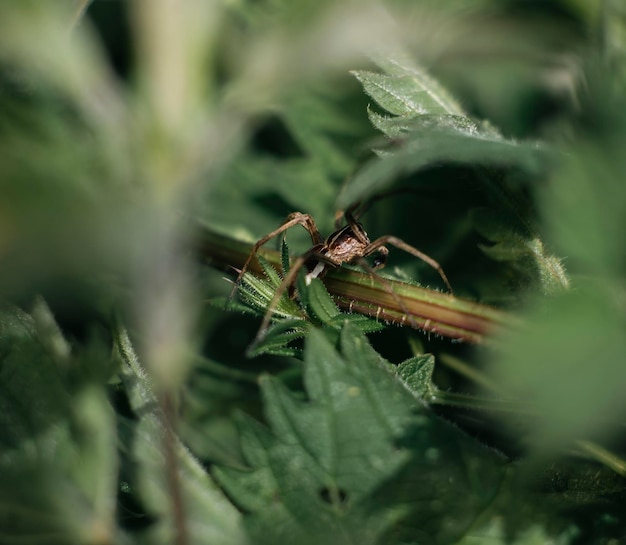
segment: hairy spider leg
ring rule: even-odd
[[[418,250],[397,237],[388,235],[379,238],[370,243],[364,252],[364,257],[366,257],[380,251],[387,244],[394,246],[416,257],[429,265],[438,272],[441,278],[452,295],[453,291],[448,279],[439,263],[428,255]]]
[[[438,262],[423,252],[408,244],[402,240],[392,235],[385,235],[368,244],[364,250],[363,257],[367,257],[378,252],[379,256],[374,265],[373,269],[379,269],[385,266],[389,251],[384,244],[390,244],[416,257],[429,265],[438,272],[449,291],[453,292],[450,284],[442,268]],[[355,211],[360,205],[360,202],[345,210],[344,215],[348,224],[354,226],[361,227],[354,215]],[[353,229],[356,236],[362,240],[366,239],[362,228]]]
[[[335,213],[335,229],[339,229],[343,223],[344,217],[347,224],[350,225],[357,224],[358,220],[367,209],[369,209],[370,203],[365,204],[360,201],[358,201],[345,210],[337,210]]]
[[[324,239],[319,232],[314,220],[309,214],[305,214],[298,212],[290,213],[282,225],[256,242],[253,247],[238,275],[227,301],[227,306],[234,297],[242,281],[244,275],[260,248],[272,239],[296,225],[300,225],[306,229],[310,236],[314,246],[324,243]]]
[[[390,250],[384,244],[391,244],[415,256],[437,270],[445,284],[452,294],[452,289],[446,275],[437,261],[396,237],[390,236],[384,236],[370,243],[361,226],[356,219],[367,207],[358,202],[339,214],[336,218],[344,217],[348,225],[353,227],[352,231],[359,240],[364,241],[368,244],[363,251],[363,256],[358,259],[358,264],[368,273],[379,280],[387,293],[394,299],[413,327],[420,329],[412,314],[402,299],[394,290],[390,282],[374,271],[384,268]],[[364,258],[374,255],[378,254],[372,266]]]

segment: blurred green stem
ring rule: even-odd
[[[356,312],[399,325],[410,325],[413,321],[420,330],[456,340],[482,344],[493,331],[512,325],[518,320],[514,317],[488,306],[461,299],[446,293],[428,289],[404,282],[388,279],[384,283],[368,274],[343,267],[329,272],[322,281],[339,306],[351,312]],[[253,245],[239,241],[205,227],[199,235],[201,257],[213,266],[232,272],[243,265]],[[262,249],[259,253],[273,265],[280,269],[280,254],[276,251]],[[262,271],[254,259],[249,270],[258,274]],[[402,306],[411,313],[413,320],[408,320]],[[389,293],[390,285],[397,297]],[[398,304],[397,298],[401,299],[403,305]]]
[[[75,3],[74,14],[72,18],[71,28],[75,28],[80,22],[85,13],[86,13],[87,9],[92,2],[92,0],[76,0]]]

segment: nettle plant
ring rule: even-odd
[[[0,291],[0,543],[423,544],[615,544],[626,536],[624,437],[624,252],[626,108],[622,8],[606,1],[599,12],[489,2],[379,4],[320,2],[229,3],[150,1],[49,3],[26,1],[0,6]]]

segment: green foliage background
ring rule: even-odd
[[[0,5],[0,544],[212,543],[558,544],[621,544],[626,534],[624,503],[625,266],[626,12],[617,0],[594,4],[572,0],[533,2],[499,0],[388,2],[138,0],[127,1],[21,0]],[[227,311],[221,303],[231,286],[198,255],[197,246],[207,230],[251,242],[276,228],[294,209],[311,214],[324,234],[332,232],[335,212],[360,201],[372,203],[362,220],[372,238],[393,233],[441,262],[457,295],[506,310],[508,326],[474,347],[338,311],[321,282],[298,286],[301,299],[287,302],[254,359],[245,355],[279,276],[247,280],[244,296]],[[411,256],[392,250],[387,270],[391,276],[442,289],[437,273]],[[295,229],[287,234],[292,254],[308,249],[308,235]]]

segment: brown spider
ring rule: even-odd
[[[436,270],[451,293],[452,288],[443,270],[437,261],[397,237],[386,235],[371,242],[361,223],[354,218],[357,205],[338,215],[337,224],[343,215],[347,225],[338,229],[325,239],[321,235],[311,215],[298,212],[291,213],[282,225],[256,242],[238,275],[228,300],[233,298],[252,260],[256,255],[259,249],[269,241],[292,227],[299,225],[303,226],[311,236],[312,247],[294,260],[268,306],[254,343],[262,340],[269,326],[272,314],[282,296],[295,282],[298,272],[305,266],[308,271],[304,280],[308,286],[314,278],[322,278],[329,268],[336,268],[344,264],[352,264],[357,263],[368,272],[374,276],[374,270],[384,267],[389,251],[386,245],[392,245],[422,260]],[[387,286],[387,290],[395,299],[412,322],[412,316],[399,296],[394,292],[390,284],[381,277],[376,275]],[[364,259],[376,254],[372,267]]]

